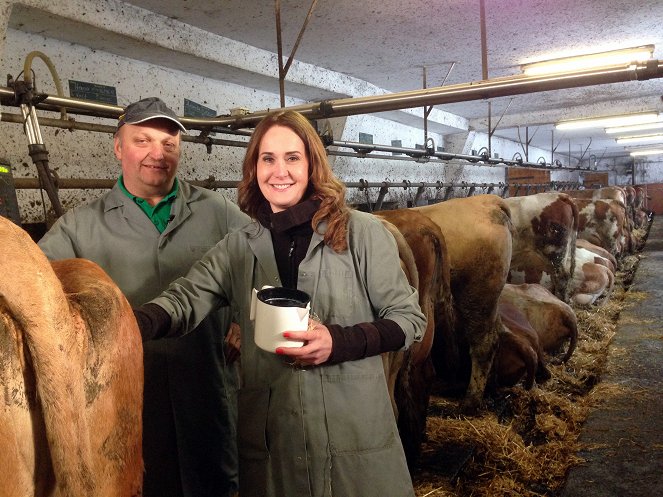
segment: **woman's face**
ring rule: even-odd
[[[262,193],[269,203],[273,212],[279,212],[300,202],[308,186],[309,162],[305,149],[305,143],[290,128],[274,124],[264,135],[260,144],[256,172],[258,185]]]

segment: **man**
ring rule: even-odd
[[[119,121],[114,140],[114,151],[123,172],[112,190],[93,202],[69,211],[59,219],[38,244],[50,259],[78,257],[94,260],[107,272],[135,307],[155,297],[175,279],[185,274],[191,265],[228,233],[245,225],[250,219],[221,194],[193,186],[176,178],[180,152],[180,132],[185,131],[176,114],[157,98],[147,98],[129,105]],[[145,385],[143,419],[143,452],[145,463],[144,497],[222,497],[234,494],[238,487],[236,442],[235,438],[237,374],[224,358],[224,335],[230,324],[230,309],[223,308],[204,320],[193,333],[180,339],[152,341],[144,344]]]

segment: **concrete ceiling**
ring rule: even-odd
[[[392,0],[318,0],[296,55],[297,60],[352,77],[390,92],[420,89],[423,84],[423,68],[426,67],[428,87],[482,80],[482,60],[479,0],[411,0],[407,2]],[[579,54],[647,44],[655,44],[654,58],[663,59],[663,0],[485,0],[487,73],[490,79],[520,74],[520,64],[566,54]],[[645,111],[662,111],[663,78],[544,92],[490,99],[493,126],[499,120],[495,135],[523,141],[528,137],[533,145],[579,156],[583,153],[606,158],[627,155],[623,146],[618,145],[601,130],[570,133],[552,132],[554,123],[559,120]],[[130,4],[214,34],[273,53],[277,51],[274,2],[270,0],[130,0]],[[289,55],[311,4],[310,0],[281,0],[281,18],[284,55]],[[470,126],[480,131],[487,131],[489,107],[487,100],[440,105],[436,109],[466,119]],[[178,65],[182,69],[243,84],[241,73],[190,58],[179,60]],[[286,93],[309,101],[342,96],[312,85],[286,83]],[[35,12],[16,8],[10,23],[14,28],[38,31],[39,17]],[[100,38],[98,27],[60,30],[68,34],[70,42],[80,40],[93,48]],[[125,42],[114,44],[107,35],[104,49],[119,52],[139,53]],[[278,83],[266,78],[256,86],[268,87],[277,92]],[[152,60],[168,59],[154,50]],[[43,24],[53,23],[53,16],[44,16]]]

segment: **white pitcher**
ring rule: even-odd
[[[250,314],[250,318],[254,323],[254,339],[257,346],[266,351],[274,353],[277,347],[299,347],[303,346],[303,341],[286,339],[282,336],[284,331],[307,331],[310,307],[310,298],[307,293],[294,289],[279,287],[264,286],[260,291],[253,289]]]

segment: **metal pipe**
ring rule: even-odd
[[[59,189],[111,189],[117,181],[116,179],[92,178],[59,178],[58,183]],[[458,183],[437,181],[439,182],[422,182],[416,183],[418,196],[420,197],[424,188],[468,188],[472,189],[481,188],[502,188],[509,185],[502,183],[470,183],[464,182]],[[346,188],[357,188],[361,190],[368,188],[380,188],[380,194],[383,199],[389,188],[406,188],[410,182],[406,180],[402,182],[369,182],[364,179],[357,182],[344,182]],[[217,180],[211,177],[206,180],[186,180],[191,184],[213,189],[224,188],[228,189],[237,187],[239,180]],[[558,190],[570,186],[579,186],[577,182],[554,182],[532,184],[524,183],[514,183],[510,186],[528,186],[538,188],[549,188]],[[13,181],[16,189],[41,189],[38,178],[15,177]]]
[[[117,179],[89,178],[58,178],[58,190],[69,189],[77,190],[82,189],[110,189],[117,183]],[[207,180],[187,180],[188,183],[207,188],[236,188],[239,181],[221,181],[211,178]],[[14,177],[14,185],[16,189],[40,189],[41,187],[38,178],[18,178]]]
[[[548,75],[527,76],[521,75],[474,82],[373,96],[329,100],[292,106],[287,109],[297,111],[312,119],[346,116],[395,110],[500,97],[546,91],[663,77],[663,61],[653,59],[642,63],[611,66],[606,68]],[[189,128],[228,127],[234,129],[248,127],[255,124],[271,111],[267,109],[240,116],[222,116],[211,118],[181,118],[182,123]],[[98,112],[104,116],[117,118],[123,110],[121,107],[98,103],[80,99],[64,98],[48,95],[39,108],[51,106]],[[9,88],[0,88],[0,97],[14,97],[14,92]]]
[[[355,153],[328,150],[328,156],[340,156],[382,159],[396,161],[420,161],[425,160],[430,162],[454,160],[461,160],[484,165],[500,165],[512,167],[527,167],[542,168],[542,164],[524,162],[520,160],[495,159],[463,154],[456,154],[444,152],[430,153],[426,150],[370,144],[346,141],[332,141],[329,146],[354,149]],[[79,130],[101,132],[112,134],[116,131],[116,127],[112,126],[78,121],[40,117],[40,123],[45,126],[54,127],[70,130]],[[244,141],[228,140],[202,136],[182,135],[181,139],[185,142],[198,143],[208,146],[212,145],[238,147],[246,147],[248,142]],[[18,123],[24,122],[19,114],[0,113],[0,121]],[[370,154],[377,151],[392,153],[403,154],[403,157]],[[236,130],[225,130],[221,132],[244,135],[250,135],[250,132],[240,132]],[[583,168],[564,168],[570,171]]]
[[[485,14],[485,0],[480,0],[480,27],[481,43],[482,65],[482,79],[487,81],[488,77],[487,45],[486,15]]]
[[[40,117],[39,121],[43,126],[53,127],[70,130],[70,131],[77,130],[98,132],[114,134],[116,130],[116,126],[105,125],[101,124],[78,121]],[[185,134],[181,134],[181,141],[210,145],[244,147],[248,146],[248,142],[244,141],[229,140],[214,138],[207,136],[196,136]],[[16,114],[0,113],[0,121],[4,122],[19,123],[23,123],[21,116]],[[235,131],[226,130],[226,132],[236,134],[245,135],[245,133],[238,133]]]

